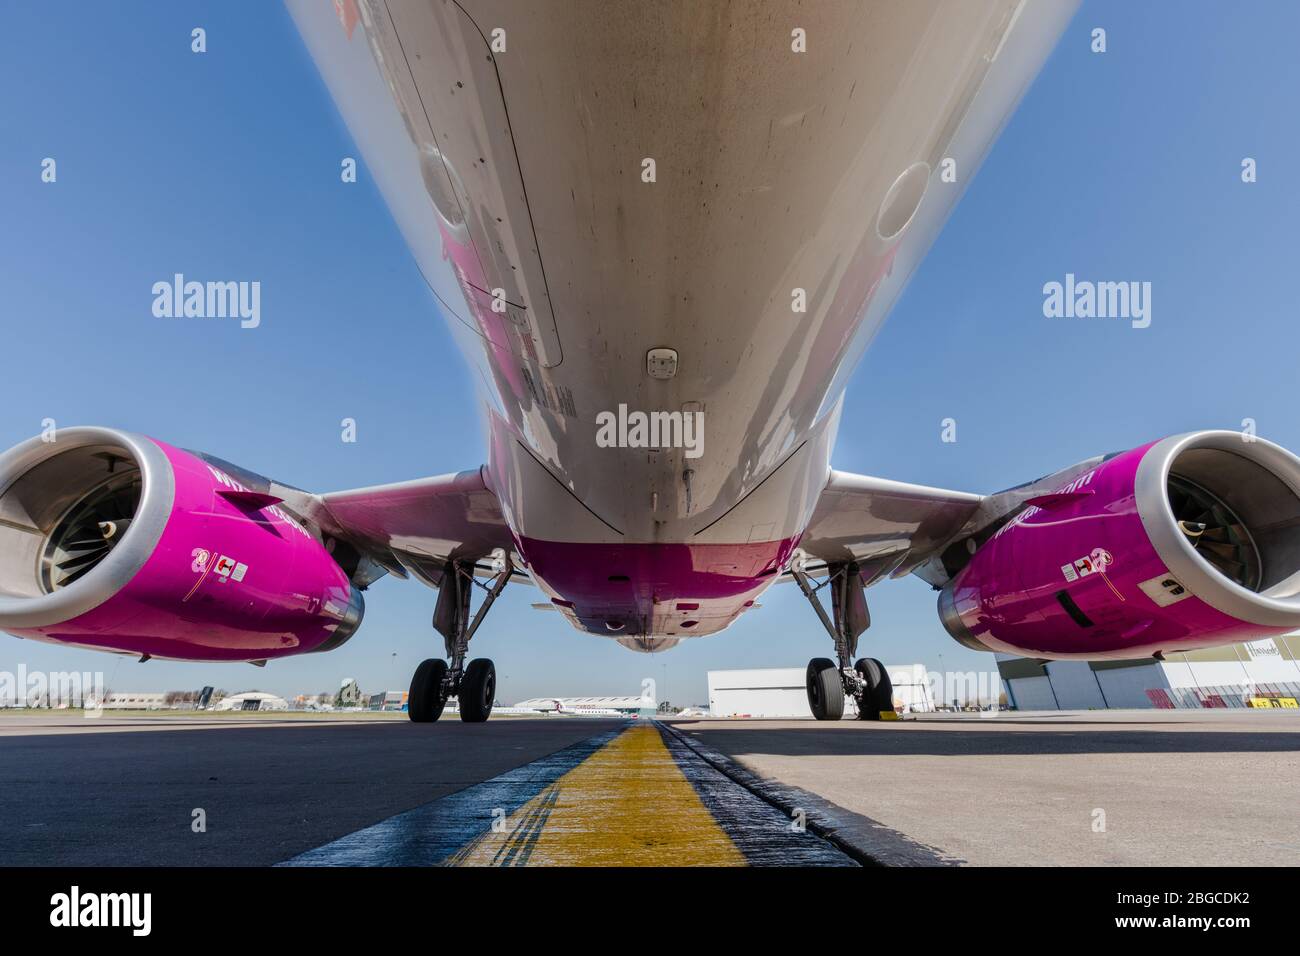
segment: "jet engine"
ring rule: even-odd
[[[357,631],[365,608],[361,594],[321,541],[282,507],[274,495],[254,489],[211,460],[146,437],[108,428],[76,427],[29,440],[0,455],[0,629],[21,637],[143,655],[187,660],[254,661],[336,647]]]
[[[1046,658],[1128,659],[1267,637],[1300,627],[1300,458],[1270,442],[1230,431],[1203,431],[1166,438],[1108,458],[1049,493],[1035,497],[975,549],[968,562],[939,593],[939,613],[949,634],[968,647]]]

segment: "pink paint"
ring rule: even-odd
[[[1137,509],[1134,491],[1136,470],[1152,443],[1114,457],[1055,495],[1042,496],[1043,507],[1031,508],[982,545],[965,568],[945,588],[944,597],[974,639],[989,649],[1029,656],[1127,659],[1265,637],[1292,629],[1246,623],[1219,611],[1195,596],[1161,607],[1138,585],[1171,573],[1152,545]],[[1070,580],[1065,568],[1082,559],[1098,569]],[[1082,627],[1057,595],[1064,594],[1090,624]]]
[[[193,660],[238,661],[279,657],[315,650],[335,638],[355,593],[346,575],[319,543],[277,507],[235,503],[219,494],[234,484],[197,457],[156,440],[174,473],[175,495],[172,511],[157,546],[137,575],[100,605],[68,621],[12,632],[28,638],[163,657]],[[240,564],[245,565],[242,581],[223,573]]]
[[[511,345],[512,333],[527,350],[532,348],[532,339],[521,335],[506,313],[493,311],[493,297],[487,290],[491,288],[478,257],[464,228],[453,230],[440,214],[437,225],[443,244],[442,256],[451,262],[458,286],[480,334],[500,354],[494,358],[489,355],[489,364],[501,395],[511,397],[516,404],[523,403],[528,392]],[[534,360],[536,355],[526,351]]]
[[[519,549],[535,579],[576,627],[605,636],[641,635],[688,636],[716,633],[732,623],[776,577],[776,573],[789,559],[798,539],[738,544],[641,543],[617,544],[567,543],[520,538]]]

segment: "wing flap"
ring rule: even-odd
[[[856,562],[871,571],[872,580],[905,575],[927,560],[962,529],[984,500],[980,495],[905,483],[833,470],[799,546],[811,557],[829,563]]]
[[[437,587],[444,565],[451,560],[478,562],[499,549],[510,551],[515,545],[494,492],[485,483],[482,468],[378,486],[314,495],[278,487],[274,489],[291,509],[332,536],[347,541],[382,568],[405,578],[408,574]]]

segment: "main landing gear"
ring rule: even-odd
[[[426,659],[417,668],[412,679],[408,700],[408,716],[412,722],[433,722],[440,717],[447,701],[453,695],[457,696],[461,721],[480,722],[487,720],[492,710],[496,691],[496,676],[493,661],[484,658],[465,661],[470,641],[486,614],[509,580],[513,570],[508,556],[501,556],[495,561],[496,573],[490,585],[480,584],[474,577],[475,563],[468,561],[451,561],[445,570],[433,618],[433,625],[444,637],[449,662],[439,659]],[[470,600],[472,588],[477,585],[487,592],[476,614],[470,619]]]
[[[877,659],[862,658],[851,664],[859,637],[871,624],[864,596],[860,570],[856,563],[832,564],[826,566],[827,579],[814,586],[805,568],[806,559],[800,554],[791,566],[791,573],[835,643],[836,659],[815,658],[809,662],[806,674],[806,685],[809,707],[817,720],[838,720],[843,717],[846,696],[853,696],[857,706],[858,720],[880,720],[882,713],[893,713],[892,685],[888,674]],[[832,617],[828,615],[817,595],[818,590],[827,585],[831,587]]]

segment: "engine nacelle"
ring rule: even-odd
[[[1228,430],[1176,435],[1110,458],[1051,494],[1040,496],[987,540],[939,594],[939,612],[947,631],[968,647],[1046,658],[1128,659],[1266,637],[1300,628],[1300,459],[1275,444]]]
[[[357,631],[365,608],[362,596],[319,540],[266,495],[249,489],[223,470],[193,454],[142,436],[103,427],[61,428],[52,442],[34,438],[0,455],[0,629],[21,637],[174,659],[224,661],[259,660],[336,647]]]

